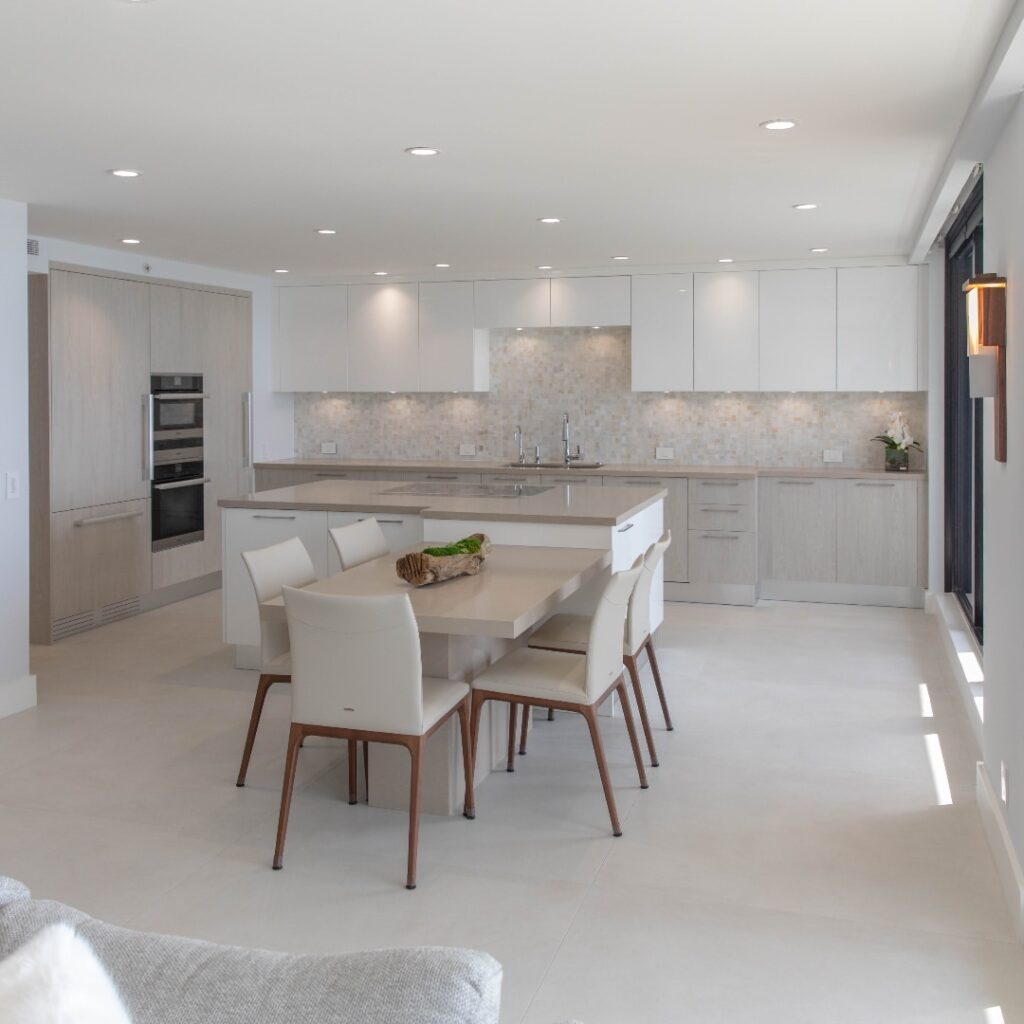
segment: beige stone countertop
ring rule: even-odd
[[[635,476],[672,478],[693,477],[749,478],[764,477],[812,477],[846,479],[869,479],[883,477],[926,479],[926,473],[918,471],[892,475],[881,469],[867,469],[852,467],[764,467],[711,465],[695,466],[666,462],[641,464],[607,464],[595,469],[570,469],[571,473],[587,476]],[[398,460],[348,459],[326,456],[318,458],[294,458],[254,463],[257,468],[347,469],[384,472],[433,471],[480,473],[515,476],[528,472],[554,473],[565,471],[551,468],[538,470],[530,464],[512,467],[505,463],[469,459],[448,461],[434,460]]]
[[[516,497],[485,497],[462,495],[420,495],[384,492],[393,488],[412,486],[410,482],[326,480],[258,492],[219,501],[222,508],[235,508],[316,511],[389,512],[421,515],[429,519],[459,519],[580,525],[616,526],[625,522],[645,508],[666,496],[666,490],[655,487],[596,487],[552,484],[541,494]]]

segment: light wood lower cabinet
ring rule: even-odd
[[[837,532],[837,580],[841,583],[912,587],[918,584],[918,553],[917,532],[919,487],[915,481],[881,480],[839,480]]]
[[[770,530],[763,530],[760,559],[760,575],[762,580],[821,582],[835,582],[837,549],[836,512],[837,481],[798,477],[763,479],[760,483],[761,522],[770,526]]]
[[[696,584],[753,585],[756,579],[756,534],[747,532],[690,530],[688,534],[689,582]]]
[[[62,620],[99,610],[142,595],[150,591],[150,501],[146,499],[58,512],[51,515],[51,553],[50,604],[54,633],[62,632]]]

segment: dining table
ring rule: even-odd
[[[503,545],[492,546],[478,573],[415,587],[398,577],[395,561],[407,552],[423,550],[422,543],[310,583],[306,589],[317,593],[350,596],[408,595],[419,628],[424,675],[471,681],[510,650],[525,643],[530,633],[574,595],[598,587],[611,568],[612,551],[604,549]],[[425,813],[452,815],[461,813],[464,788],[459,732],[455,718],[433,735],[426,747],[422,778],[422,808]],[[403,810],[408,808],[408,753],[395,745],[370,745],[368,781],[362,780],[370,805]],[[509,707],[501,702],[487,702],[482,720],[475,769],[478,787],[496,767],[504,765]],[[280,620],[285,614],[283,597],[276,597],[260,604],[260,617]]]

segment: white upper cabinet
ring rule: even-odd
[[[759,292],[759,334],[760,356],[759,385],[761,391],[794,391],[815,392],[836,391],[836,269],[818,269],[766,271],[760,273]]]
[[[274,342],[276,390],[289,392],[342,391],[348,390],[347,347],[348,287],[343,285],[300,287],[280,287],[275,289],[275,323]]]
[[[418,318],[418,284],[413,284],[349,285],[348,294],[348,390],[355,392],[419,391]]]
[[[694,389],[698,391],[758,391],[758,272],[720,272],[715,273],[698,273],[694,275]]]
[[[693,387],[693,273],[634,276],[632,280],[631,311],[631,390],[635,392],[646,391],[691,391]]]
[[[918,270],[913,266],[839,268],[837,286],[837,312],[838,390],[843,391],[912,391],[918,389]]]
[[[488,332],[474,330],[474,287],[472,282],[430,282],[419,285],[419,391],[431,392],[488,390]]]
[[[560,278],[551,280],[551,327],[580,327],[630,325],[630,278],[626,276],[610,277]]]
[[[547,279],[527,280],[487,280],[474,282],[475,326],[481,328],[547,327],[551,325],[551,281]]]

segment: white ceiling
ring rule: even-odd
[[[264,274],[286,266],[294,276],[357,280],[378,269],[413,277],[433,276],[435,262],[452,263],[451,276],[533,273],[539,263],[562,270],[631,268],[706,262],[805,259],[811,246],[829,246],[829,258],[908,254],[927,199],[1013,0],[427,0],[152,0],[2,0],[0,19],[0,196],[29,201],[31,232],[106,246],[137,236],[145,253]],[[800,123],[790,132],[761,131],[757,123],[779,115]],[[402,149],[419,143],[441,148],[437,158],[409,158]],[[104,172],[118,166],[139,167],[144,177],[122,182]],[[817,201],[819,210],[796,214],[792,203]],[[537,223],[546,214],[563,218],[557,227]],[[336,237],[317,237],[318,227],[335,227]]]

